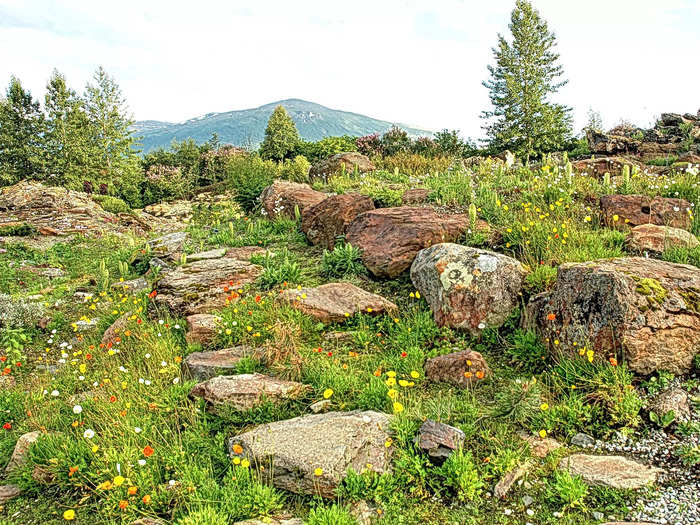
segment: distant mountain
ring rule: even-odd
[[[144,153],[159,147],[168,147],[173,140],[181,141],[190,137],[198,143],[203,143],[210,139],[213,133],[217,133],[221,142],[241,146],[249,144],[258,145],[263,139],[267,122],[275,107],[283,105],[294,121],[303,140],[316,141],[328,136],[348,135],[361,136],[373,133],[383,133],[392,127],[394,123],[375,119],[359,114],[331,109],[318,104],[297,99],[289,99],[264,105],[258,108],[220,113],[211,113],[179,123],[173,123],[150,120],[136,122],[132,128],[137,136],[142,137],[141,143]],[[413,136],[431,136],[432,132],[408,127],[401,124],[396,124]]]

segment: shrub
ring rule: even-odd
[[[229,521],[228,517],[213,507],[206,507],[193,512],[181,519],[177,521],[177,525],[228,525]]]
[[[226,168],[226,182],[235,192],[235,201],[247,212],[252,211],[258,203],[258,199],[264,188],[271,185],[278,173],[278,168],[276,163],[271,161],[264,161],[259,157],[251,155],[240,155],[231,159]]]
[[[585,498],[588,494],[588,487],[580,476],[573,476],[567,471],[558,469],[554,471],[552,479],[547,488],[547,498],[551,501],[564,505],[565,508],[573,508],[583,506]]]
[[[275,253],[268,253],[263,257],[254,259],[262,265],[264,269],[258,280],[261,287],[268,290],[284,283],[292,284],[296,284],[300,282],[302,274],[301,269],[294,254],[285,248]]]
[[[405,152],[401,152],[393,155],[376,159],[375,164],[377,168],[389,171],[393,171],[397,170],[401,173],[413,177],[421,177],[438,172],[444,172],[449,168],[451,161],[449,157],[441,156],[430,157],[421,154]]]
[[[395,154],[409,151],[411,147],[411,140],[406,131],[396,126],[394,126],[381,137],[381,144],[382,150],[384,155],[393,155]]]
[[[557,274],[557,269],[548,265],[539,265],[525,277],[525,287],[529,293],[536,294],[544,291],[551,287],[556,280]]]
[[[194,181],[182,168],[159,164],[150,165],[146,173],[143,185],[143,199],[145,203],[150,204],[160,202],[165,200],[182,199],[188,197],[194,189]]]
[[[320,506],[312,509],[309,514],[306,524],[309,525],[356,525],[357,521],[346,508],[335,504],[328,506]]]
[[[39,303],[20,298],[15,299],[8,294],[0,293],[0,326],[4,327],[23,328],[30,328],[34,326],[45,313],[44,307]]]
[[[471,501],[480,495],[485,485],[480,477],[474,460],[471,451],[465,452],[461,449],[449,456],[445,462],[439,469],[440,474],[444,477],[444,485],[454,490],[458,500],[462,502]]]
[[[310,142],[304,141],[300,142],[295,150],[295,153],[302,155],[312,162],[324,159],[338,153],[357,151],[356,138],[347,135],[342,136],[336,136],[326,137],[319,141],[315,142]]]
[[[308,182],[309,178],[308,176],[311,165],[307,159],[302,155],[298,155],[292,160],[288,159],[284,161],[280,169],[282,178],[290,181],[303,183]]]
[[[0,236],[29,236],[37,233],[37,229],[31,225],[26,223],[22,223],[18,225],[10,225],[0,226]]]
[[[367,156],[373,157],[382,154],[382,143],[379,134],[375,133],[366,136],[358,137],[355,142],[356,142],[357,151]]]
[[[329,277],[346,277],[352,275],[366,274],[366,270],[361,261],[361,253],[359,249],[349,244],[337,244],[332,251],[324,250],[322,258],[322,273]]]
[[[119,198],[106,195],[93,195],[92,197],[94,201],[98,203],[104,210],[115,214],[124,213],[128,213],[130,210],[130,208],[126,202]]]

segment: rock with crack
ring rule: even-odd
[[[242,345],[215,351],[195,352],[190,354],[183,360],[182,367],[183,375],[199,381],[204,381],[216,376],[234,372],[242,359],[256,356],[255,350],[251,347]]]
[[[207,259],[185,264],[170,270],[163,271],[156,287],[157,294],[154,301],[155,305],[168,308],[175,316],[184,316],[200,313],[207,313],[225,306],[232,290],[236,288],[253,282],[261,273],[261,267],[248,262],[228,257],[217,259]]]
[[[226,405],[241,411],[249,410],[267,401],[277,403],[287,399],[293,399],[301,396],[311,388],[307,385],[256,373],[225,376],[216,376],[194,386],[190,392],[191,396],[201,398],[208,402],[214,410],[222,405]]]
[[[647,466],[622,456],[604,456],[581,454],[575,454],[561,460],[559,468],[567,471],[574,476],[580,476],[587,484],[595,486],[603,486],[618,489],[637,489],[645,487],[655,482],[658,475],[663,469]]]
[[[632,227],[644,224],[653,224],[689,230],[692,219],[692,208],[689,202],[683,199],[659,197],[650,198],[644,195],[605,195],[600,198],[600,205],[603,222],[611,228],[619,228]]]
[[[657,253],[662,253],[670,248],[679,247],[692,249],[700,245],[695,235],[683,229],[651,224],[645,224],[633,227],[627,237],[627,244],[631,251],[638,252],[643,252],[647,251]]]
[[[449,243],[440,243],[420,251],[413,262],[410,273],[413,284],[427,300],[433,312],[436,323],[440,326],[446,326],[468,332],[477,337],[485,328],[501,326],[519,304],[522,289],[526,272],[520,262],[510,257],[486,250]]]
[[[327,194],[313,190],[308,184],[304,184],[285,181],[276,181],[262,191],[260,198],[264,212],[271,218],[281,217],[294,218],[297,208],[299,213],[303,213],[305,209],[318,203],[326,198]]]
[[[248,458],[255,465],[264,467],[270,474],[273,484],[279,488],[300,494],[319,495],[328,498],[336,497],[336,489],[351,468],[357,472],[368,470],[381,474],[391,471],[391,461],[392,447],[386,446],[390,436],[390,418],[387,414],[371,411],[351,411],[308,415],[262,425],[250,431],[229,439],[229,451],[232,457]]]
[[[409,268],[419,251],[435,244],[454,241],[468,230],[470,223],[468,215],[441,215],[426,207],[398,207],[373,210],[359,214],[348,228],[346,238],[348,242],[362,251],[362,260],[366,267],[377,277],[394,278]]]
[[[312,244],[321,246],[332,251],[335,245],[336,238],[345,234],[349,225],[360,213],[374,209],[374,203],[370,197],[356,193],[348,193],[339,195],[333,195],[314,205],[306,208],[302,216],[302,230]]]
[[[300,290],[286,290],[281,295],[282,300],[288,302],[295,308],[317,319],[323,323],[343,322],[348,318],[358,313],[374,315],[393,312],[398,309],[395,304],[380,296],[366,291],[349,283],[339,282],[337,283],[330,283],[313,288],[304,288]]]
[[[428,359],[425,364],[425,370],[426,378],[433,382],[446,382],[461,388],[465,388],[472,384],[490,376],[491,372],[485,360],[480,353],[469,350],[465,350]]]
[[[694,356],[700,352],[700,269],[694,266],[677,264],[648,258],[630,257],[559,265],[556,283],[551,290],[532,298],[523,317],[524,326],[535,330],[553,353],[566,352],[574,354],[584,345],[603,358],[623,355],[630,369],[640,374],[649,374],[658,370],[666,370],[678,375],[686,373],[691,369]]]
[[[428,419],[421,426],[415,439],[415,443],[421,450],[425,451],[433,462],[440,464],[444,462],[452,453],[463,445],[465,439],[465,435],[463,431],[455,427],[432,420]]]
[[[221,317],[211,314],[193,314],[186,317],[187,329],[185,339],[188,344],[198,344],[206,346],[212,343],[216,338],[220,329]]]

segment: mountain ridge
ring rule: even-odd
[[[434,132],[396,123],[376,119],[357,113],[333,109],[301,99],[292,98],[269,103],[255,108],[222,112],[211,112],[178,123],[154,120],[137,121],[131,126],[134,133],[139,136],[144,153],[160,147],[168,147],[173,140],[181,141],[192,137],[198,144],[208,140],[216,132],[221,142],[238,146],[250,145],[255,146],[263,140],[267,121],[275,107],[283,105],[294,121],[303,140],[316,141],[328,136],[344,135],[361,136],[373,133],[382,133],[396,125],[407,131],[411,136],[431,136]]]

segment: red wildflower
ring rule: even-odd
[[[148,445],[144,447],[143,451],[143,455],[146,457],[150,457],[154,453],[154,449]]]

